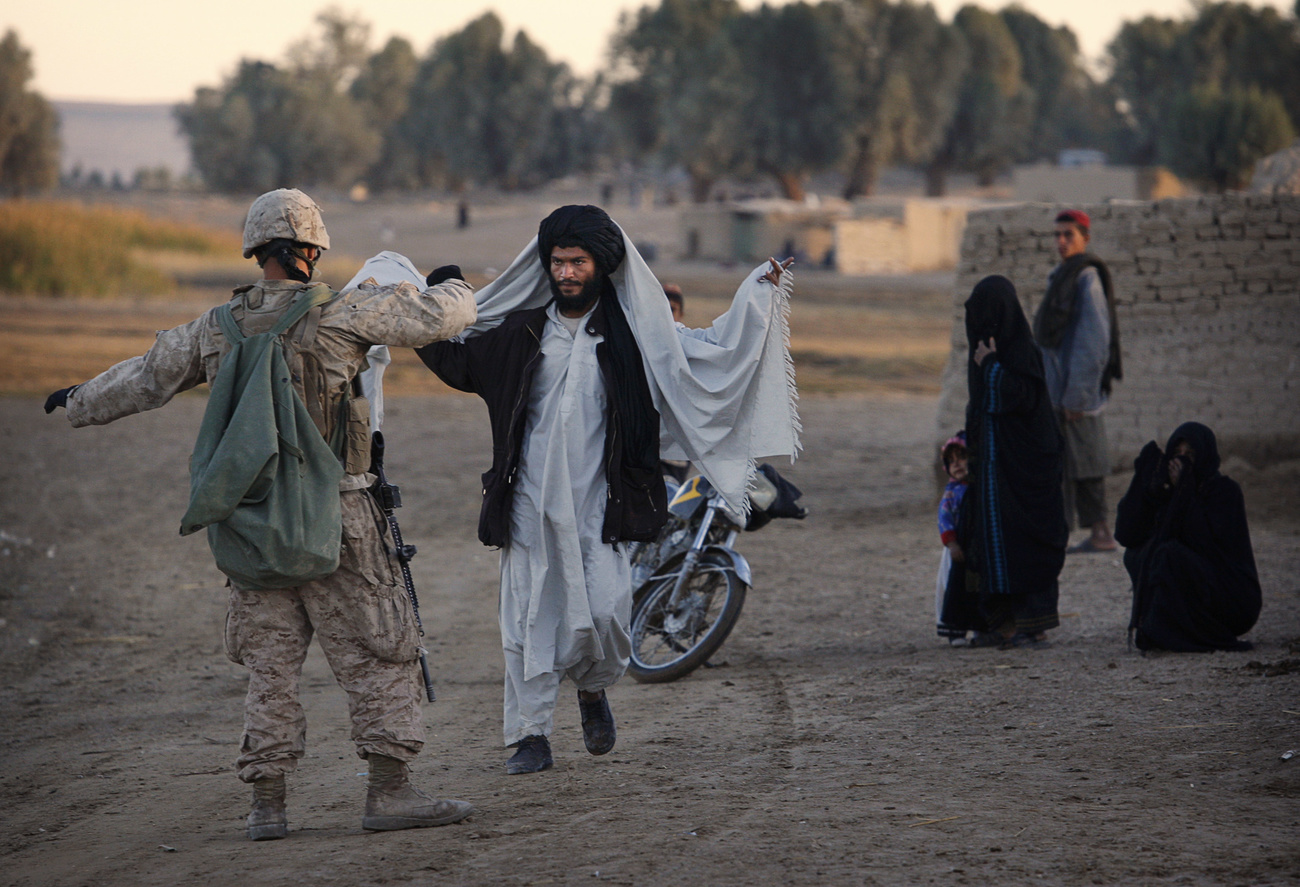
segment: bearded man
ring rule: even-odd
[[[507,763],[508,774],[536,773],[553,766],[549,738],[560,682],[566,676],[577,685],[585,746],[593,755],[607,754],[615,745],[616,729],[606,692],[624,673],[630,657],[631,575],[625,542],[653,539],[666,520],[666,497],[659,466],[662,433],[666,457],[691,460],[740,511],[758,455],[795,455],[799,445],[792,369],[785,343],[790,275],[774,260],[745,279],[729,311],[706,331],[674,325],[662,288],[620,228],[597,206],[564,206],[541,222],[538,237],[477,300],[480,322],[457,339],[417,349],[424,363],[450,386],[479,394],[487,403],[493,435],[493,465],[484,475],[479,537],[485,545],[501,548],[500,624],[505,662],[504,741],[517,750]]]

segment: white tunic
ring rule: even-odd
[[[523,655],[525,680],[550,672],[562,672],[582,663],[627,657],[631,586],[630,567],[622,548],[601,542],[607,487],[603,463],[607,402],[595,348],[604,338],[591,332],[588,313],[571,333],[552,303],[541,340],[541,361],[532,385],[511,516],[511,542],[503,549],[501,563],[501,621],[503,648]],[[607,663],[620,673],[627,663]]]

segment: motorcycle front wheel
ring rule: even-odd
[[[692,575],[686,580],[678,606],[671,607],[675,576],[666,576],[644,593],[634,605],[631,620],[632,649],[628,672],[636,681],[643,683],[669,682],[682,677],[699,667],[723,644],[738,619],[744,602],[746,585],[736,574],[731,561],[723,555],[707,552],[701,556]]]

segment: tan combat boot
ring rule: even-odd
[[[252,808],[247,820],[248,837],[255,841],[279,839],[287,836],[286,785],[284,776],[260,779],[253,782],[254,796]]]
[[[473,812],[473,806],[464,801],[432,798],[410,784],[407,765],[398,759],[372,753],[367,758],[369,766],[369,781],[366,807],[361,826],[369,830],[393,830],[446,825],[459,821]]]

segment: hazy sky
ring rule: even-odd
[[[314,15],[331,4],[330,0],[224,0],[196,3],[167,0],[121,0],[91,3],[86,0],[4,0],[0,7],[0,30],[13,28],[34,56],[35,88],[50,99],[134,102],[169,102],[190,99],[196,86],[219,84],[241,57],[279,61],[290,43],[315,33]],[[370,0],[363,3],[340,0],[334,4],[346,12],[357,12],[372,25],[372,41],[376,48],[393,35],[405,36],[422,54],[436,37],[456,30],[488,9],[495,9],[511,34],[521,27],[554,58],[565,60],[579,74],[590,74],[602,64],[605,47],[621,11],[638,9],[641,0]],[[1121,23],[1149,14],[1181,18],[1190,14],[1191,0],[1019,0],[1047,23],[1072,27],[1087,57],[1096,60]],[[946,19],[967,0],[932,0]],[[1250,0],[1255,5],[1270,5],[1288,11],[1292,0]],[[1001,8],[1003,0],[980,0],[985,8]],[[760,0],[740,0],[745,7],[757,7]]]

